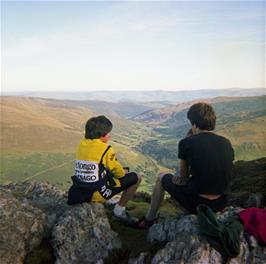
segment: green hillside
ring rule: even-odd
[[[32,179],[51,182],[61,188],[66,189],[70,183],[70,177],[73,173],[73,163],[76,147],[79,141],[84,135],[84,129],[87,119],[92,116],[101,114],[103,113],[96,113],[90,109],[66,104],[66,101],[61,101],[37,98],[6,97],[2,97],[1,104],[2,113],[1,124],[1,140],[2,144],[1,149],[2,153],[1,158],[1,174],[0,183],[6,183],[13,181]],[[121,162],[125,166],[130,166],[131,169],[143,174],[145,183],[142,188],[144,191],[150,191],[155,176],[161,168],[156,161],[140,153],[135,147],[145,138],[149,138],[152,130],[141,124],[114,116],[109,116],[115,126],[112,132],[111,143],[115,149]]]
[[[154,108],[151,104],[142,104],[129,101],[117,102],[110,102],[102,101],[98,99],[99,100],[85,100],[77,101],[69,100],[64,102],[67,104],[76,107],[82,107],[87,108],[96,112],[101,113],[105,115],[109,115],[116,116],[124,118],[129,118],[140,114],[148,110],[150,110]]]
[[[68,154],[60,153],[31,152],[33,153],[10,154],[4,155],[1,159],[2,164],[1,169],[1,183],[8,184],[6,183],[27,180],[37,180],[50,182],[59,187],[65,189],[69,186],[70,177],[73,173],[73,166],[74,154],[66,153]]]
[[[235,160],[250,160],[266,156],[266,151],[265,132],[266,128],[265,111],[265,95],[258,97],[232,98],[219,98],[203,100],[212,103],[217,115],[217,123],[215,132],[226,137],[231,141],[235,151]],[[192,102],[160,109],[156,109],[156,111],[150,111],[156,114],[144,113],[143,122],[153,128],[154,133],[157,137],[141,143],[137,148],[143,153],[151,156],[161,164],[172,169],[177,169],[176,161],[177,159],[177,148],[179,140],[182,139],[191,126],[186,116],[188,109],[195,101]],[[148,116],[152,116],[149,123]],[[143,120],[140,116],[137,120]]]
[[[70,182],[70,177],[73,173],[73,163],[77,144],[84,134],[84,126],[88,118],[104,113],[90,109],[88,105],[82,106],[74,105],[73,102],[39,98],[13,97],[1,97],[1,173],[0,183],[30,179],[42,181],[48,181],[63,189],[68,189]],[[187,109],[191,103],[185,103],[181,105],[170,106],[166,109],[162,108],[156,110],[161,119],[157,120],[138,122],[108,114],[114,125],[111,137],[111,144],[114,148],[122,165],[130,167],[131,171],[135,171],[144,175],[144,181],[141,186],[141,190],[150,192],[155,178],[159,171],[178,171],[177,149],[179,140],[184,136],[190,126],[186,116]],[[212,99],[218,118],[216,132],[229,138],[234,147],[236,160],[250,160],[266,156],[265,135],[265,96],[260,97],[240,98],[220,98]],[[123,112],[123,107],[119,110]]]
[[[217,117],[217,129],[224,124],[228,125],[233,124],[237,122],[245,122],[250,119],[265,116],[266,106],[266,96],[262,96],[258,97],[231,98],[219,98],[204,100],[202,101],[212,104],[216,113]],[[190,124],[186,116],[188,110],[191,105],[199,101],[193,101],[182,104],[180,108],[179,104],[174,107],[169,107],[156,110],[157,114],[158,113],[162,112],[165,116],[167,112],[167,117],[160,122],[158,122],[154,130],[164,135],[169,135],[177,137],[183,137],[186,133],[186,131],[190,128]],[[157,119],[160,120],[161,116]],[[156,112],[154,110],[151,112]],[[151,124],[155,121],[153,120]]]

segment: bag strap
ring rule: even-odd
[[[103,164],[102,163],[103,158],[107,152],[111,147],[109,144],[108,146],[104,152],[99,163],[99,164]]]

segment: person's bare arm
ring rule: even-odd
[[[180,159],[179,166],[179,173],[180,177],[184,178],[188,177],[188,166],[186,160]]]
[[[184,180],[188,177],[188,169],[187,162],[185,160],[181,159],[180,158],[179,165],[179,175],[177,176],[173,176],[172,180],[174,184],[180,185],[178,184],[183,184]]]

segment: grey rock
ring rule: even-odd
[[[121,242],[116,233],[111,230],[103,205],[99,204],[84,204],[73,206],[68,206],[66,202],[66,196],[64,192],[56,189],[53,185],[47,183],[27,182],[21,182],[0,187],[0,264],[9,264],[25,263],[27,256],[37,248],[41,246],[43,239],[52,239],[49,243],[53,246],[54,254],[57,258],[55,263],[94,263],[103,264],[105,259],[113,249],[121,248]]]
[[[101,263],[102,260],[108,256],[108,252],[121,247],[121,242],[116,233],[111,230],[110,225],[107,218],[102,204],[94,203],[90,204],[84,204],[73,206],[66,211],[59,219],[52,232],[53,238],[52,243],[55,253],[57,259],[56,264],[65,263],[63,264],[71,263]]]
[[[0,264],[15,264],[25,263],[30,252],[38,252],[44,240],[49,240],[54,252],[56,264],[94,263],[103,264],[105,260],[113,250],[121,248],[121,242],[117,234],[111,230],[103,205],[95,203],[67,206],[65,193],[46,183],[24,182],[0,187]],[[184,214],[176,217],[169,217],[151,227],[148,233],[148,242],[168,242],[165,246],[155,253],[143,252],[136,258],[129,259],[129,264],[143,264],[148,262],[153,264],[162,263],[222,263],[222,259],[219,253],[211,247],[205,239],[198,233],[197,216]],[[258,264],[266,264],[266,249],[262,247],[254,237],[241,233],[241,244],[239,256],[230,260],[229,264],[251,263]],[[217,214],[217,219],[223,222],[229,217],[239,212],[241,208],[230,207],[222,213]]]
[[[17,183],[13,183],[4,187],[9,190],[10,190],[15,197],[22,202],[24,201],[32,206],[37,208],[41,210],[45,214],[46,218],[45,225],[45,231],[47,235],[50,234],[53,226],[58,217],[68,208],[66,201],[66,193],[58,189],[54,186],[48,183],[43,183],[32,181],[26,181],[28,182]]]
[[[25,258],[28,253],[40,244],[44,235],[45,231],[44,232],[45,217],[44,213],[39,209],[32,206],[26,202],[21,202],[13,196],[11,191],[1,188],[0,189],[0,223],[1,221],[0,230],[0,264],[9,264],[23,263]]]
[[[151,242],[169,241],[166,246],[157,252],[152,259],[151,264],[168,263],[176,263],[197,264],[202,263],[206,264],[209,263],[213,264],[222,263],[222,257],[216,250],[211,247],[204,237],[201,236],[198,230],[197,217],[194,215],[183,215],[181,216],[168,218],[162,222],[152,226],[149,231],[147,239]],[[243,231],[240,237],[241,244],[240,249],[240,254],[235,258],[230,259],[229,264],[252,263],[261,264],[266,262],[266,251],[264,246],[264,248],[259,245],[255,237],[249,235],[250,243],[248,243],[244,236]],[[217,213],[217,219],[223,223],[228,217],[236,214],[243,209],[229,207],[224,213]]]
[[[197,216],[190,214],[181,214],[175,217],[166,217],[163,221],[153,225],[149,230],[147,240],[152,243],[157,242],[168,241],[172,241],[178,238],[182,234],[187,234],[198,235],[198,229]],[[226,211],[222,213],[217,213],[217,219],[222,222],[223,222],[229,217],[234,215],[242,210],[241,208],[232,207],[228,207]]]
[[[180,239],[167,243],[165,247],[161,250],[157,252],[157,253],[152,260],[151,264],[162,263],[194,263],[192,264],[209,263],[214,264],[221,263],[222,259],[219,253],[213,249],[205,242],[204,242],[195,236],[187,236],[183,235]]]
[[[144,264],[146,263],[145,260],[148,255],[149,255],[149,252],[142,252],[137,258],[133,258],[129,259],[128,264]]]
[[[167,241],[171,241],[175,239],[179,236],[179,233],[184,233],[182,232],[191,233],[196,233],[197,231],[197,224],[196,219],[197,219],[195,215],[183,215],[183,214],[176,217],[167,217],[163,222],[156,224],[155,224],[150,228],[148,233],[147,240],[152,243],[157,242]]]

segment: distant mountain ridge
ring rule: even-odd
[[[94,110],[96,112],[110,115],[125,118],[129,118],[133,116],[137,115],[145,111],[147,111],[153,109],[154,107],[135,102],[129,102],[131,101],[125,102],[109,102],[98,100],[64,100],[65,103],[70,106],[78,107],[82,107]]]
[[[152,156],[156,160],[161,162],[165,166],[175,167],[174,162],[177,158],[177,145],[179,140],[184,137],[191,126],[186,116],[189,107],[193,104],[200,101],[211,103],[216,111],[217,121],[215,132],[230,139],[235,150],[235,160],[249,160],[266,156],[266,144],[265,140],[266,122],[266,107],[265,109],[266,96],[260,96],[256,97],[243,97],[233,98],[221,97],[202,100],[196,100],[158,109],[148,111],[133,118],[133,120],[143,123],[153,128],[154,133],[160,135],[157,138],[149,139],[138,146],[144,154]]]
[[[147,138],[150,133],[150,129],[143,125],[127,119],[100,111],[96,112],[88,105],[80,106],[79,102],[75,103],[64,100],[22,97],[9,97],[1,96],[1,118],[0,123],[1,129],[0,133],[1,145],[1,166],[0,183],[28,179],[44,180],[56,184],[62,188],[66,188],[73,172],[73,162],[77,144],[84,136],[84,129],[86,121],[91,117],[101,114],[106,114],[111,120],[114,126],[112,133],[110,144],[114,147],[120,162],[125,166],[129,166],[132,170],[140,171],[146,175],[146,184],[144,190],[151,182],[152,176],[156,174],[160,168],[156,161],[142,154],[135,148],[143,138]],[[119,110],[123,112],[123,107]]]
[[[119,117],[117,113],[113,110],[108,113],[107,109],[95,111],[96,105],[100,108],[104,103],[95,102],[91,106],[88,101],[83,103],[73,101],[26,97],[4,97],[1,97],[1,106],[2,114],[1,123],[2,131],[1,129],[2,151],[21,150],[65,150],[63,151],[73,150],[77,142],[84,134],[84,129],[86,121],[91,117],[101,114],[106,114],[112,120],[114,127],[112,134],[112,139],[121,143],[125,141],[125,145],[130,145],[135,146],[132,143],[139,133],[145,134],[145,128],[141,124]],[[122,106],[120,110],[126,112]],[[127,109],[127,104],[123,106]],[[123,140],[125,136],[127,140]]]
[[[236,105],[238,101],[243,106],[238,106],[242,109],[249,106],[242,102],[254,101],[253,107],[258,108],[261,110],[265,109],[265,96],[251,97],[227,97],[223,96],[223,97],[208,98],[204,98],[192,100],[186,102],[178,103],[177,104],[160,108],[148,110],[136,116],[131,118],[132,120],[154,125],[159,124],[163,124],[167,121],[169,124],[173,123],[176,113],[186,110],[192,105],[199,102],[205,102],[211,104],[216,108],[218,107],[217,112],[219,115],[221,110],[224,113],[230,113],[231,108],[227,109],[227,107],[220,107],[226,105],[230,105],[230,103]]]
[[[69,92],[66,91],[62,92],[56,92],[58,91],[50,92],[45,91],[41,92],[6,92],[2,95],[7,95],[33,97],[52,98],[56,99],[83,100],[92,100],[112,102],[156,102],[163,102],[164,104],[175,103],[194,100],[195,99],[210,98],[222,96],[234,97],[251,96],[259,96],[265,94],[265,88],[252,88],[248,89],[234,88],[228,89],[211,89],[191,90],[169,91],[156,90],[150,91],[127,90],[119,91],[93,91],[83,92],[85,91]]]

